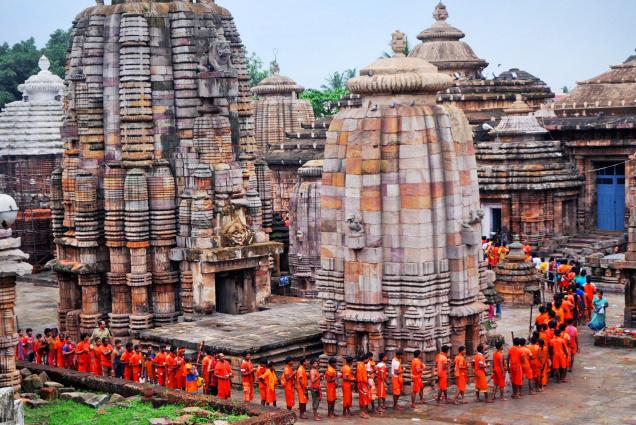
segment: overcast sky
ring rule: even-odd
[[[512,67],[521,68],[543,79],[556,90],[565,85],[572,87],[575,81],[590,78],[606,70],[610,64],[622,63],[636,49],[636,0],[445,0],[450,15],[448,22],[466,33],[465,41],[470,44],[477,55],[491,64],[487,71],[488,76]],[[306,87],[319,87],[329,73],[350,68],[360,68],[370,63],[387,50],[392,31],[399,29],[408,35],[411,43],[420,42],[415,38],[420,31],[430,26],[433,21],[431,14],[438,0],[216,0],[234,15],[239,30],[248,49],[255,52],[269,64],[276,48],[282,73],[295,79]],[[0,41],[12,43],[33,36],[41,47],[54,29],[70,27],[73,19],[81,9],[94,4],[94,0],[0,0]]]

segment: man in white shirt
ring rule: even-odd
[[[392,388],[394,404],[393,407],[394,410],[400,410],[399,403],[399,398],[402,393],[403,387],[403,376],[404,370],[402,366],[402,361],[403,351],[398,349],[392,361],[391,366]]]

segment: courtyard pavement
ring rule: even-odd
[[[414,410],[405,407],[410,403],[404,396],[400,404],[406,408],[400,412],[387,411],[384,415],[374,415],[369,421],[358,418],[338,418],[330,423],[391,425],[411,423],[480,425],[485,424],[543,424],[560,425],[597,424],[601,425],[626,424],[636,425],[636,353],[632,350],[593,346],[592,333],[586,329],[580,329],[581,352],[577,357],[575,371],[568,376],[568,383],[558,384],[551,382],[543,393],[531,396],[525,396],[522,400],[499,402],[487,405],[475,402],[471,386],[467,391],[469,404],[457,406],[451,405],[424,405]],[[57,288],[48,288],[22,282],[17,288],[18,296],[16,310],[21,328],[31,327],[38,333],[44,328],[55,324],[58,293]],[[505,336],[506,342],[510,343],[512,331],[519,336],[527,336],[530,311],[526,308],[508,308],[504,306],[503,315],[496,332]],[[622,296],[609,294],[608,325],[621,324],[624,300]],[[326,422],[326,402],[322,400],[320,412]],[[242,394],[238,388],[233,388],[233,396],[239,400]],[[278,396],[279,404],[284,405],[284,395],[280,390]],[[429,389],[426,397],[431,404],[434,396]],[[449,396],[454,396],[454,388],[450,387]],[[314,420],[304,420],[297,423],[310,423]],[[354,414],[358,400],[354,399]],[[342,408],[338,401],[337,412]],[[300,317],[304,314],[298,311]]]

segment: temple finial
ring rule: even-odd
[[[406,41],[406,36],[402,31],[397,30],[392,33],[392,39],[391,46],[394,53],[393,57],[405,57]]]
[[[270,69],[271,73],[274,75],[279,75],[280,73],[280,67],[276,59],[275,59],[271,62]]]
[[[48,58],[45,56],[43,54],[39,60],[38,65],[41,71],[48,71],[50,67],[50,62]]]
[[[434,12],[433,13],[433,18],[437,21],[446,21],[448,18],[448,13],[445,5],[440,1],[435,8]]]

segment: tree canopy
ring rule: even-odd
[[[19,42],[12,46],[7,43],[0,44],[0,108],[3,108],[5,104],[21,98],[21,93],[16,88],[32,75],[39,71],[38,62],[43,54],[47,56],[51,63],[50,71],[64,79],[66,54],[70,38],[70,31],[58,29],[51,36],[45,47],[41,50],[37,47],[33,38]]]

